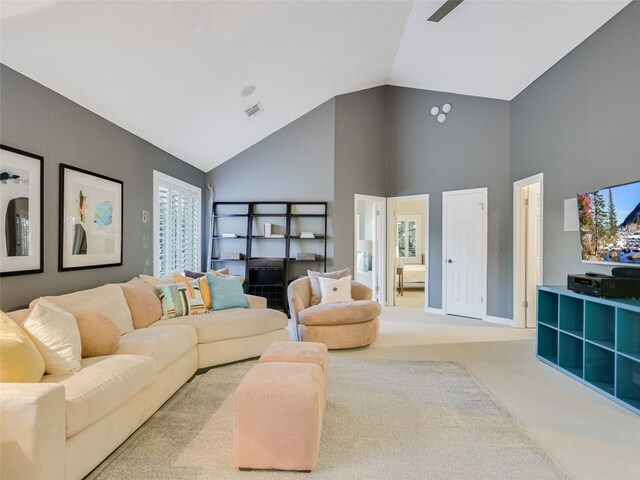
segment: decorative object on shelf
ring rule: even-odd
[[[315,236],[313,232],[304,232],[304,231],[300,233],[300,238],[307,238],[311,239],[315,238]]]
[[[224,233],[220,236],[223,238],[237,238],[238,236],[237,234],[233,233]]]
[[[123,181],[60,163],[60,200],[59,223],[59,271],[67,271],[92,268],[119,266],[123,264]]]
[[[373,242],[370,240],[358,240],[358,244],[357,267],[359,272],[367,272],[371,271],[372,263],[372,256]]]
[[[310,261],[315,261],[316,259],[316,254],[314,253],[299,252],[295,255],[297,260]]]
[[[270,223],[265,223],[264,226],[264,237],[266,238],[271,237],[272,231],[272,224]]]
[[[0,144],[0,276],[43,273],[43,244],[43,182],[44,162],[43,157]]]
[[[222,252],[221,257],[221,259],[232,260],[241,260],[245,257],[243,253],[239,252]]]

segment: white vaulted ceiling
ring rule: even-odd
[[[426,21],[445,1],[227,1],[131,1],[15,2],[1,1],[0,58],[1,62],[206,172],[336,95],[387,84],[510,100],[629,3],[629,0],[540,1],[536,0],[466,0],[439,24]],[[259,100],[265,111],[248,120],[242,110]],[[248,98],[239,94],[249,84],[257,88]]]

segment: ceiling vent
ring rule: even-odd
[[[258,102],[244,110],[244,111],[248,118],[252,118],[257,115],[261,112],[263,111],[263,109],[260,103]]]

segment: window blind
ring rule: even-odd
[[[200,270],[201,192],[199,188],[158,172],[154,171],[154,275],[162,277],[174,271],[193,270]]]

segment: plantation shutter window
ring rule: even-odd
[[[175,271],[191,270],[196,271],[200,270],[201,194],[201,189],[154,170],[154,276],[162,277]]]
[[[399,215],[397,221],[397,235],[398,257],[403,260],[418,260],[419,226],[419,216],[411,216]]]

